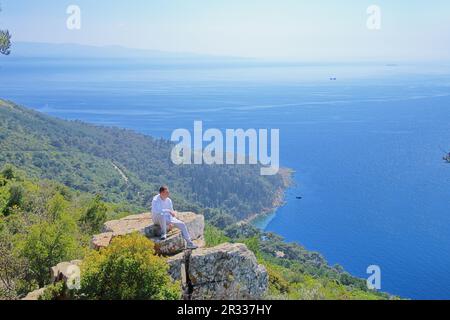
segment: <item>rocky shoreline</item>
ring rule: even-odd
[[[240,223],[249,224],[255,224],[256,221],[264,220],[274,214],[278,209],[286,204],[285,197],[285,193],[287,189],[291,187],[294,183],[293,177],[295,173],[294,169],[286,168],[281,168],[279,172],[282,178],[283,182],[283,186],[276,191],[274,199],[271,207],[265,209],[259,213],[255,213]]]

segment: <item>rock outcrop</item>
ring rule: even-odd
[[[69,291],[72,289],[79,289],[80,281],[80,268],[82,261],[80,260],[72,260],[74,261],[60,263],[50,269],[50,283],[53,284],[60,282],[64,282],[64,292],[62,292],[60,298],[65,300],[70,295]],[[31,292],[25,297],[21,300],[39,300],[44,294],[47,287],[45,287]]]
[[[27,293],[29,294],[22,299],[22,300],[29,301],[34,301],[39,300],[42,295],[44,295],[46,288],[43,288],[36,290],[29,293]]]
[[[156,252],[161,255],[166,256],[169,266],[169,273],[172,279],[181,281],[185,299],[194,300],[257,300],[263,298],[268,288],[268,275],[264,267],[258,264],[255,255],[243,244],[233,244],[227,243],[211,248],[204,248],[204,216],[188,212],[179,214],[179,218],[185,222],[191,236],[200,248],[196,250],[185,250],[185,243],[179,230],[172,230],[165,241],[160,240],[160,228],[154,224],[149,213],[135,215],[105,223],[101,234],[94,236],[92,240],[92,247],[97,250],[109,246],[113,238],[137,232],[143,234],[155,243]],[[51,283],[64,282],[66,288],[70,289],[76,287],[79,276],[81,261],[77,260],[69,262],[63,262],[52,268],[50,274]],[[44,293],[45,287],[29,294],[24,300],[37,300]]]
[[[160,228],[153,223],[150,212],[144,214],[128,216],[122,219],[110,221],[105,223],[101,234],[94,236],[91,242],[91,246],[95,249],[103,248],[108,246],[114,237],[126,235],[131,233],[138,232],[147,237],[155,243],[155,249],[157,253],[166,256],[173,255],[182,251],[185,247],[185,242],[179,230],[175,229],[169,232],[166,240],[160,241]],[[200,247],[204,246],[203,236],[204,224],[204,217],[191,212],[178,213],[179,218],[184,221],[195,243]]]
[[[266,269],[262,266],[258,264],[255,255],[243,244],[233,244],[227,243],[211,248],[199,249],[192,252],[188,251],[167,259],[170,266],[169,273],[174,280],[181,280],[185,294],[185,299],[200,300],[236,300],[261,299],[266,292],[268,284],[268,275]]]

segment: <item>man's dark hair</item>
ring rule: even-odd
[[[163,192],[168,190],[168,187],[166,186],[161,186],[159,190],[160,195],[162,192],[163,194]]]

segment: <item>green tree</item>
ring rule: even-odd
[[[24,187],[20,184],[15,183],[10,186],[9,191],[9,198],[3,213],[7,216],[8,215],[13,211],[15,207],[21,207],[23,203],[23,199],[24,197],[25,191]]]
[[[81,269],[81,296],[93,300],[175,300],[180,298],[181,294],[179,284],[172,281],[167,272],[168,268],[167,262],[161,257],[155,256],[154,245],[150,240],[139,234],[133,234],[131,235],[117,238],[113,240],[110,246],[100,251],[91,251],[84,260]]]
[[[0,54],[7,55],[9,55],[11,51],[10,52],[11,44],[11,35],[8,30],[0,30]],[[0,6],[0,12],[2,11]]]
[[[7,55],[8,55],[12,52],[10,51],[11,45],[11,35],[8,30],[0,30],[0,54]]]
[[[240,239],[242,240],[238,242],[243,242],[248,248],[250,250],[254,253],[257,258],[260,258],[261,256],[260,245],[260,241],[258,237],[257,236],[253,236],[255,237]]]
[[[16,175],[14,170],[13,166],[9,165],[7,165],[2,169],[1,173],[1,177],[2,175],[5,179],[10,180],[14,179]]]
[[[96,196],[91,203],[81,218],[81,222],[83,227],[83,230],[89,234],[93,234],[99,231],[104,223],[106,222],[107,218],[107,206],[101,200],[100,196]]]
[[[65,200],[63,196],[62,195],[58,193],[52,198],[48,201],[47,206],[47,215],[50,220],[50,221],[54,221],[60,218],[66,211],[69,205],[69,202]]]
[[[58,220],[50,222],[46,221],[33,225],[29,229],[28,233],[23,238],[22,234],[17,244],[19,256],[25,258],[27,262],[30,281],[36,281],[41,288],[49,283],[49,269],[59,263],[63,261],[71,260],[77,257],[79,251],[79,246],[77,240],[77,226],[74,220],[70,216],[63,215]]]
[[[204,236],[206,244],[208,247],[212,247],[228,242],[230,242],[230,238],[226,237],[223,231],[207,223],[205,226]]]
[[[25,273],[25,265],[23,259],[21,259],[14,254],[14,247],[12,234],[9,231],[5,223],[0,220],[0,300],[5,299],[13,299],[17,297],[21,280]]]

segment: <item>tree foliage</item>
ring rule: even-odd
[[[49,269],[60,262],[82,257],[89,246],[89,240],[102,221],[107,219],[130,214],[127,208],[117,205],[103,202],[100,198],[78,193],[58,183],[42,180],[38,182],[31,180],[18,170],[8,164],[0,173],[0,299],[13,299],[21,296],[41,286],[49,284]]]
[[[49,283],[49,271],[51,267],[56,265],[60,262],[75,259],[80,251],[77,241],[76,235],[78,230],[76,225],[71,217],[63,216],[54,221],[44,221],[30,227],[26,236],[22,239],[18,240],[18,245],[19,255],[28,261],[29,275],[31,279],[36,281],[40,288]]]
[[[113,240],[110,246],[100,251],[91,251],[84,260],[82,266],[81,290],[80,292],[81,296],[88,299],[103,300],[172,300],[179,299],[181,295],[179,283],[172,282],[168,274],[168,266],[164,258],[155,255],[154,244],[142,235],[137,234],[133,234],[128,236],[117,238]]]
[[[0,54],[7,55],[9,55],[11,52],[10,47],[11,49],[11,35],[8,30],[0,30]]]
[[[224,233],[219,229],[213,226],[206,222],[204,234],[205,242],[208,247],[212,247],[231,241],[229,240],[231,239],[224,235]]]
[[[25,273],[25,260],[15,255],[14,248],[13,236],[5,225],[5,224],[0,221],[0,301],[2,298],[13,299],[20,290],[20,286],[23,285],[23,281]]]
[[[11,45],[11,35],[8,30],[0,30],[0,54],[7,55],[8,55],[12,52],[10,51]],[[2,10],[0,6],[0,8],[0,13]]]
[[[107,206],[102,202],[100,197],[96,196],[91,202],[88,207],[83,214],[80,220],[85,231],[91,234],[98,233],[107,219]]]

